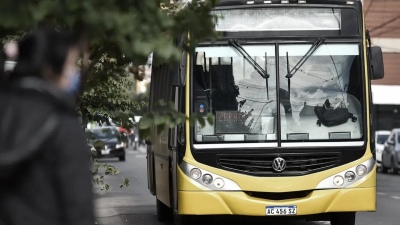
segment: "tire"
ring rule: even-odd
[[[126,161],[125,155],[119,157],[119,161]]]
[[[171,213],[171,209],[159,200],[157,198],[156,202],[157,218],[159,222],[164,222],[170,219]]]
[[[398,174],[399,171],[396,167],[395,169],[395,165],[394,158],[392,158],[391,161],[391,169],[393,174]]]
[[[191,224],[189,220],[189,216],[183,216],[176,213],[173,213],[173,225],[186,225]]]
[[[335,213],[331,215],[331,225],[355,225],[355,220],[356,214],[353,212],[347,212],[343,213]]]
[[[382,173],[388,173],[388,169],[390,168],[386,167],[385,167],[383,158],[382,156],[381,170]]]

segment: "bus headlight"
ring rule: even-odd
[[[195,168],[191,170],[190,173],[190,177],[196,180],[200,178],[202,174],[200,169],[196,168]]]
[[[358,176],[363,176],[367,173],[367,169],[366,166],[365,166],[361,164],[362,165],[357,166],[356,168],[356,172]]]
[[[215,182],[213,183],[215,188],[219,189],[223,188],[225,184],[223,179],[219,178],[217,178],[213,181]]]
[[[342,176],[338,175],[334,177],[333,182],[335,186],[342,186],[344,183],[344,178]]]
[[[352,171],[347,171],[345,174],[345,180],[348,182],[353,182],[355,180],[356,176],[356,174]]]
[[[355,166],[346,169],[341,172],[335,174],[322,180],[321,181],[317,186],[316,189],[320,189],[320,190],[324,189],[341,188],[346,188],[350,187],[356,183],[357,182],[365,178],[375,167],[376,162],[374,158],[371,158]]]
[[[213,177],[209,174],[205,174],[204,176],[203,174],[202,181],[203,183],[207,185],[210,185],[212,183],[213,179]]]
[[[224,191],[240,191],[241,189],[236,182],[227,178],[207,170],[192,165],[184,161],[179,164],[180,168],[185,175],[189,177],[191,182],[200,185],[207,190]]]

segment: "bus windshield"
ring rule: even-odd
[[[281,136],[281,141],[328,141],[333,139],[352,140],[360,140],[363,134],[362,83],[360,52],[359,44],[347,44],[325,43],[318,47],[300,66],[299,62],[312,46],[312,44],[279,44],[278,49],[279,56],[275,56],[276,49],[275,45],[242,45],[243,49],[253,58],[255,62],[269,74],[269,78],[261,76],[253,64],[232,46],[207,46],[197,47],[193,63],[193,104],[193,112],[205,115],[212,112],[215,124],[202,127],[198,124],[194,129],[194,139],[195,143],[220,142],[272,142],[277,141],[278,124],[280,124]],[[324,126],[315,112],[315,108],[323,106],[329,110],[340,108],[352,115],[347,122],[331,126]],[[287,76],[297,63],[298,69],[292,76]],[[278,101],[279,103],[280,118],[278,118]],[[329,101],[329,109],[325,106]],[[279,92],[279,102],[277,98]]]

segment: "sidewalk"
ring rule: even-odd
[[[129,225],[153,224],[157,220],[155,216],[156,209],[154,196],[149,193],[147,186],[147,171],[146,167],[147,163],[146,156],[146,146],[142,146],[136,150],[129,148],[126,149],[126,162],[120,162],[116,159],[104,160],[104,162],[114,165],[118,169],[120,170],[120,174],[115,176],[105,176],[105,183],[109,184],[110,188],[108,191],[101,191],[99,187],[94,187],[95,203],[96,224],[109,225]],[[122,181],[122,177],[128,178],[130,182],[130,187],[119,187]]]

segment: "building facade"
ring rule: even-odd
[[[367,28],[370,32],[373,44],[381,47],[383,51],[384,64],[385,68],[385,77],[381,80],[372,81],[372,88],[374,105],[374,112],[376,117],[375,124],[377,130],[389,130],[395,128],[400,128],[400,0],[364,0],[365,18]]]

